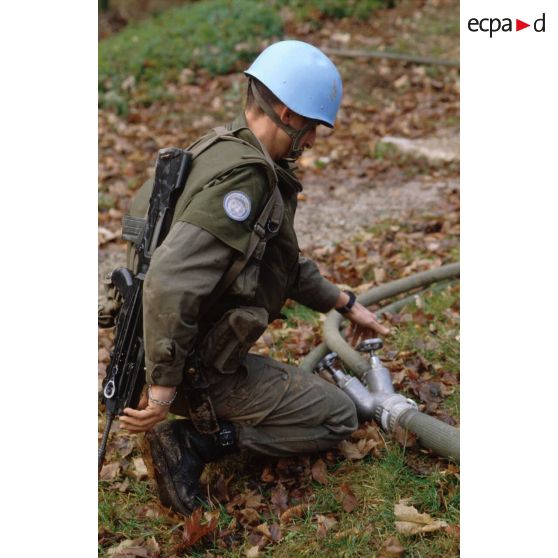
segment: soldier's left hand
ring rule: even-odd
[[[361,340],[378,335],[389,335],[390,329],[384,326],[379,323],[374,313],[369,310],[357,301],[354,306],[343,316],[351,321],[347,337],[350,342],[354,345],[358,344]]]

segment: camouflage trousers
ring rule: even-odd
[[[239,446],[263,454],[280,457],[318,452],[333,446],[350,435],[358,426],[355,406],[348,396],[337,387],[314,374],[308,373],[296,367],[280,363],[270,358],[248,353],[243,366],[234,374],[209,373],[208,378],[212,402],[218,417],[229,420],[235,424]]]

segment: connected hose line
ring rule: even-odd
[[[409,409],[398,419],[398,424],[417,435],[419,443],[440,455],[459,462],[459,430],[430,416],[424,414],[414,409]],[[370,369],[370,363],[343,339],[340,328],[343,317],[338,313],[333,311],[328,314],[324,326],[324,332],[325,342],[307,355],[300,365],[305,371],[312,372],[320,360],[330,351],[334,351],[339,357],[358,377],[362,377]],[[460,267],[458,263],[454,263],[398,280],[373,288],[357,297],[358,302],[366,306],[379,303],[400,294],[459,277]],[[416,293],[395,302],[381,309],[378,313],[395,312],[414,300]]]

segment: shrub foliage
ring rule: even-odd
[[[99,85],[100,101],[102,105],[119,104],[127,95],[127,91],[134,86],[147,88],[152,99],[161,95],[163,81],[177,77],[184,68],[196,69],[204,68],[213,74],[227,73],[236,68],[239,62],[248,62],[260,51],[266,38],[279,37],[282,32],[282,21],[277,12],[269,4],[248,0],[207,0],[170,9],[159,15],[127,27],[119,33],[99,42]]]
[[[374,9],[392,4],[393,0],[273,0],[262,2],[254,0],[203,0],[171,8],[142,21],[130,24],[118,33],[102,40],[99,45],[99,100],[101,106],[115,108],[121,112],[126,111],[131,90],[136,90],[136,101],[151,102],[167,95],[164,85],[167,80],[175,80],[186,67],[194,71],[204,67],[210,74],[222,74],[242,69],[269,43],[282,37],[283,25],[280,14],[284,8],[291,10],[297,19],[307,21],[318,27],[320,18],[369,18]]]

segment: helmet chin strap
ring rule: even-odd
[[[291,126],[284,123],[273,109],[271,105],[264,100],[257,88],[254,81],[250,80],[250,87],[256,102],[258,105],[271,120],[291,138],[292,142],[291,143],[290,149],[285,159],[291,160],[295,160],[303,154],[304,147],[301,143],[303,138],[309,130],[316,126],[317,122],[312,120],[301,129],[297,130]]]

